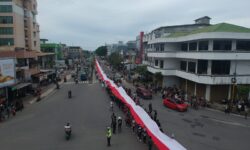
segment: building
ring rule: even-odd
[[[128,45],[123,43],[123,41],[118,41],[118,43],[112,44],[105,44],[105,45],[107,48],[107,55],[109,56],[111,53],[116,52],[121,52],[121,50],[123,54],[123,51],[127,51],[128,49]]]
[[[153,73],[161,72],[164,77],[163,82],[163,86],[173,86],[175,85],[185,90],[188,96],[195,95],[199,97],[203,97],[211,101],[219,101],[225,98],[234,98],[235,94],[235,85],[250,85],[250,29],[248,28],[226,23],[221,23],[213,25],[210,24],[210,18],[206,16],[195,20],[195,24],[160,27],[145,35],[143,40],[145,47],[146,55],[145,62],[148,66],[148,70]]]
[[[67,58],[75,61],[81,61],[83,57],[83,49],[79,46],[69,46],[66,53],[67,53]]]
[[[42,55],[40,51],[40,44],[39,25],[36,20],[37,12],[37,0],[1,0],[0,3],[0,58],[2,59],[13,58],[15,62],[15,82],[6,93],[8,93],[9,99],[15,99],[24,94],[25,96],[25,90],[21,90],[31,83],[26,83],[32,80],[32,76],[40,73],[39,65],[38,61],[38,57]]]

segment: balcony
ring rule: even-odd
[[[249,60],[250,56],[250,51],[192,51],[188,52],[182,51],[148,51],[147,54],[148,57],[163,58],[174,58],[191,59],[195,59],[212,60]]]
[[[163,76],[175,76],[192,81],[198,83],[202,84],[217,85],[227,85],[231,84],[231,79],[235,76],[233,75],[207,75],[205,74],[203,75],[191,73],[179,70],[171,69],[163,69],[157,68],[150,66],[147,67],[148,71],[153,72],[151,73],[161,72]],[[236,76],[237,82],[237,84],[250,84],[250,73],[249,75],[245,74],[247,75],[238,75]]]

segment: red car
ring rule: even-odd
[[[142,87],[138,87],[136,90],[137,95],[142,98],[145,99],[152,99],[152,93],[148,90]]]
[[[182,101],[181,101],[167,98],[163,100],[163,105],[174,110],[176,110],[182,112],[187,111],[188,105],[189,104],[187,104]]]

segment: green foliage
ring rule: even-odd
[[[135,70],[138,74],[142,75],[146,75],[147,73],[147,66],[137,66]]]
[[[250,87],[246,85],[241,85],[237,86],[237,91],[239,98],[247,98],[250,90]]]
[[[95,55],[102,56],[106,56],[107,54],[107,47],[105,46],[101,46],[97,48],[95,52],[97,54]]]
[[[116,68],[117,70],[121,64],[122,60],[123,60],[121,56],[120,57],[119,53],[112,53],[109,57],[108,59],[110,64]]]
[[[163,77],[162,73],[160,72],[156,72],[154,75],[154,80],[157,85],[162,83]]]

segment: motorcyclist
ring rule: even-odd
[[[72,97],[72,93],[70,89],[68,92],[68,98],[71,98]]]
[[[65,132],[66,136],[67,141],[69,138],[70,138],[72,130],[71,127],[70,123],[67,123],[64,127]]]

